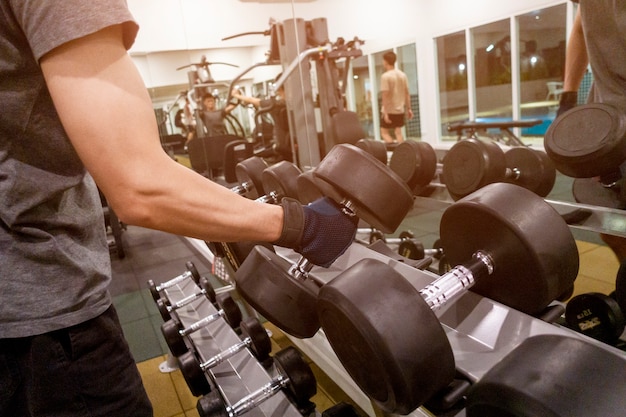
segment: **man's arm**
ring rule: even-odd
[[[258,203],[235,194],[172,160],[161,148],[151,101],[141,78],[122,43],[122,31],[120,26],[112,26],[89,36],[64,44],[45,55],[40,62],[50,92],[62,122],[79,156],[123,222],[206,240],[256,240],[273,241],[279,238],[282,226],[283,211],[280,206]]]
[[[582,26],[582,22],[579,8],[577,12],[571,33],[568,41],[566,53],[563,91],[577,91],[586,71],[589,61],[588,62],[587,50]]]

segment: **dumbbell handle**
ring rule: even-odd
[[[228,359],[232,357],[239,352],[243,350],[252,344],[252,338],[248,336],[236,344],[230,347],[224,351],[217,354],[199,365],[203,371],[214,367]]]
[[[289,384],[290,379],[282,375],[278,375],[275,379],[265,385],[247,396],[241,399],[231,406],[227,406],[226,410],[229,416],[238,416],[256,407],[262,402],[276,394],[282,388]]]
[[[517,180],[521,177],[522,173],[522,171],[517,167],[509,168],[508,166],[505,171],[505,178],[508,179],[513,180]]]
[[[242,195],[250,191],[255,187],[253,183],[250,181],[245,181],[239,185],[229,189],[237,194]]]
[[[217,312],[206,317],[192,324],[187,328],[179,330],[180,336],[186,336],[202,328],[216,320],[221,317],[225,314],[223,308]]]
[[[207,294],[207,290],[201,289],[200,291],[190,295],[168,306],[167,307],[167,311],[170,312],[177,309],[181,308],[189,304],[195,300]]]
[[[281,197],[282,196],[275,191],[270,191],[269,193],[256,199],[255,201],[263,203],[267,203],[276,204],[278,203]]]
[[[466,266],[461,265],[455,267],[448,272],[419,291],[426,302],[432,310],[436,310],[443,306],[448,302],[466,291],[474,285],[477,280],[484,276],[492,274],[494,269],[493,260],[489,254],[478,250],[472,257],[472,261]]]
[[[182,282],[191,277],[192,275],[191,271],[186,271],[180,275],[170,280],[165,282],[158,285],[156,285],[156,290],[160,292],[161,291],[165,289],[169,288]]]

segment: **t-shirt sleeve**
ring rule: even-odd
[[[138,31],[138,26],[128,8],[125,0],[10,0],[11,5],[15,18],[27,38],[36,60],[38,60],[49,51],[68,42],[88,35],[110,26],[122,24],[123,30],[124,44],[127,50],[132,46]]]

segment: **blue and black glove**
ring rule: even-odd
[[[559,107],[557,111],[557,117],[569,110],[576,107],[578,99],[578,91],[565,91],[561,93],[559,103]]]
[[[284,221],[282,233],[280,239],[273,243],[276,245],[291,248],[302,255],[313,264],[327,268],[340,256],[344,253],[354,240],[356,233],[358,221],[357,216],[344,214],[339,204],[326,196],[304,206],[295,199],[285,198],[280,202],[284,210]]]

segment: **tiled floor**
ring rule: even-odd
[[[158,368],[167,359],[167,347],[159,331],[162,320],[147,289],[147,280],[152,279],[158,283],[172,278],[185,271],[185,263],[190,260],[195,264],[201,275],[210,276],[211,266],[184,238],[141,228],[129,226],[122,236],[127,257],[120,260],[112,253],[114,278],[111,290],[128,340],[142,375],[150,397],[153,402],[156,417],[198,416],[195,408],[196,400],[189,391],[180,372],[162,373]],[[574,231],[581,257],[579,277],[576,282],[575,294],[592,291],[597,291],[607,294],[614,290],[616,273],[619,265],[614,255],[599,239],[595,233]],[[414,217],[410,224],[403,224],[398,230],[410,228],[427,248],[437,239],[439,214],[425,211]],[[343,393],[316,368],[320,388],[318,396],[314,400],[321,411],[337,401],[346,400]],[[570,180],[560,177],[550,199],[571,200]],[[274,328],[274,342],[277,346],[289,342]],[[213,276],[211,281],[218,285],[218,281]]]

